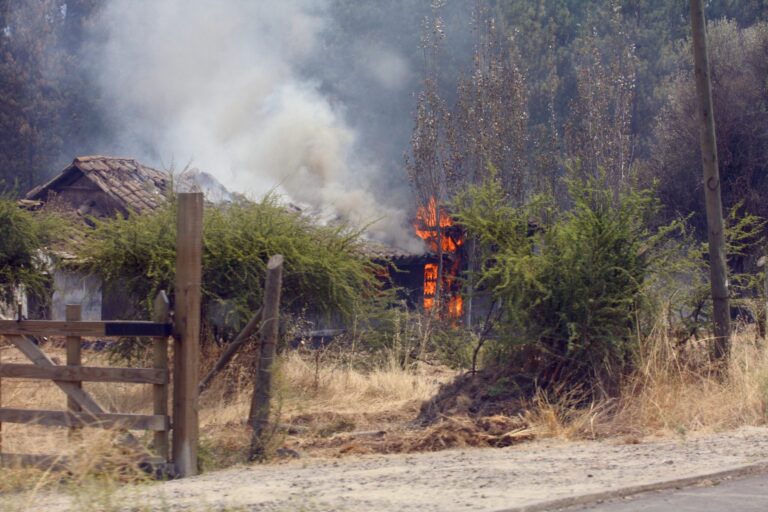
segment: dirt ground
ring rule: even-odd
[[[768,428],[744,428],[736,431],[679,439],[635,439],[580,442],[534,441],[503,448],[467,449],[415,454],[353,456],[340,459],[298,459],[279,464],[243,466],[167,483],[121,489],[108,497],[98,497],[113,510],[207,511],[212,510],[315,511],[365,510],[386,511],[492,511],[533,504],[560,498],[712,472],[768,459]],[[2,511],[41,510],[52,512],[71,510],[108,510],[85,502],[96,499],[92,495],[42,494],[5,496],[0,507]]]

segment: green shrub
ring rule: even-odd
[[[493,335],[496,360],[510,365],[510,371],[531,378],[540,387],[577,385],[599,394],[614,394],[622,376],[631,367],[636,341],[637,314],[642,305],[649,271],[657,254],[655,250],[670,232],[670,227],[652,231],[647,226],[657,207],[650,191],[614,193],[599,179],[567,182],[572,208],[560,214],[548,206],[550,202],[539,199],[524,209],[510,206],[499,183],[492,179],[481,186],[471,188],[458,198],[456,217],[480,247],[480,271],[470,278],[479,289],[490,295],[501,310],[501,319]],[[533,212],[543,221],[534,229],[529,220]]]
[[[53,242],[62,231],[62,222],[42,213],[34,213],[21,209],[9,195],[0,195],[0,303],[12,304],[18,289],[23,289],[27,295],[42,301],[46,299],[50,278],[46,256],[44,249]]]
[[[661,308],[656,316],[663,315],[671,336],[681,344],[693,338],[708,337],[708,330],[711,326],[712,308],[708,243],[696,240],[693,232],[691,230],[667,245],[671,256],[662,266],[656,265],[651,273],[655,281],[654,300]],[[725,230],[726,254],[728,258],[728,276],[732,313],[748,313],[758,320],[758,326],[763,329],[764,307],[757,305],[765,300],[764,270],[757,267],[757,257],[765,253],[765,237],[766,220],[745,212],[741,204],[736,204],[729,212],[725,219]]]
[[[363,255],[359,233],[343,227],[317,226],[311,219],[283,208],[276,196],[268,195],[258,202],[241,200],[227,205],[206,207],[203,225],[203,306],[205,314],[224,315],[226,324],[238,331],[261,304],[266,263],[270,256],[279,253],[285,257],[282,298],[285,311],[309,311],[316,316],[345,318],[358,314],[375,298],[381,288],[375,274],[379,268]],[[175,263],[175,203],[172,199],[167,206],[153,213],[95,221],[96,226],[80,250],[84,266],[109,281],[121,283],[135,302],[140,315],[146,318],[151,302],[158,290],[164,289],[173,294]]]

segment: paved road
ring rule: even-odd
[[[729,512],[733,511],[746,512],[763,512],[768,511],[768,475],[763,475],[740,480],[731,480],[707,487],[690,488],[639,495],[629,499],[625,499],[569,510],[576,511],[609,512]]]

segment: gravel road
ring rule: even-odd
[[[282,464],[243,466],[176,481],[118,491],[109,501],[119,509],[136,510],[204,511],[215,510],[292,511],[492,511],[530,505],[556,499],[711,472],[768,459],[768,428],[752,428],[694,437],[628,443],[616,440],[582,442],[536,441],[501,449],[467,449],[418,454],[361,456],[338,459],[301,459]],[[68,495],[39,496],[26,503],[24,509],[51,512],[82,509],[82,502]],[[6,510],[23,497],[5,497]]]

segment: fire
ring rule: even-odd
[[[417,211],[417,221],[415,227],[416,234],[428,243],[430,248],[433,252],[437,252],[438,236],[438,208],[435,198],[431,198],[426,206],[420,206]],[[454,223],[450,216],[440,207],[440,220],[439,222],[442,234],[440,244],[444,253],[455,253],[464,241],[459,237],[454,237],[448,234],[446,228],[450,228]]]
[[[427,263],[424,268],[424,295],[433,297],[436,293],[437,287],[438,265],[433,263]]]
[[[443,257],[443,272],[440,289],[447,308],[444,312],[452,319],[461,319],[463,311],[463,300],[460,294],[460,286],[457,278],[461,267],[459,249],[464,243],[460,230],[454,227],[454,221],[444,209],[438,207],[436,199],[431,197],[427,205],[418,208],[414,227],[417,235],[426,242],[432,253],[441,253],[438,257]],[[438,284],[439,263],[426,263],[424,267],[423,308],[428,311],[435,307]],[[442,250],[438,252],[438,243]]]
[[[456,319],[460,319],[462,315],[463,311],[463,298],[459,295],[455,295],[450,298],[448,306],[448,311],[450,318]]]

